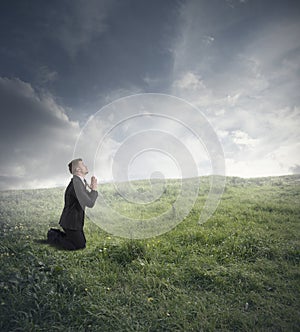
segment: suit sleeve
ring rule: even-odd
[[[93,190],[90,192],[86,189],[80,178],[74,177],[73,182],[76,195],[79,202],[83,209],[86,207],[92,208],[95,204],[96,200],[98,196],[98,192],[94,190]]]

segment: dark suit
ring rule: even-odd
[[[65,191],[65,203],[64,207],[59,223],[64,230],[66,235],[61,237],[60,244],[66,249],[72,250],[77,249],[84,248],[86,242],[83,230],[84,224],[85,211],[85,207],[93,207],[98,196],[98,192],[94,190],[88,191],[79,176],[74,175]]]

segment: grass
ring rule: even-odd
[[[299,248],[300,222],[300,177],[296,175],[253,179],[227,178],[225,191],[217,210],[209,221],[202,225],[197,223],[204,199],[201,189],[196,204],[184,221],[171,231],[158,237],[142,240],[133,240],[118,238],[106,233],[89,220],[86,220],[87,249],[75,252],[62,251],[43,243],[48,227],[56,227],[63,205],[64,188],[10,191],[1,191],[0,220],[0,258],[1,262],[0,283],[0,331],[7,331],[300,331],[299,299],[300,291]],[[114,194],[111,186],[105,185],[103,190],[111,193],[110,200],[115,207],[126,210],[119,196]],[[170,204],[176,192],[171,182],[159,206]],[[136,183],[141,193],[146,191],[144,182]]]

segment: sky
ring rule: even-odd
[[[78,0],[28,1],[4,0],[0,3],[0,106],[1,113],[0,132],[0,190],[64,186],[70,178],[66,164],[75,156],[88,160],[89,169],[103,182],[127,178],[182,177],[181,167],[190,176],[210,174],[212,153],[197,137],[175,120],[183,113],[187,122],[191,123],[193,106],[199,111],[213,129],[222,147],[224,155],[225,174],[229,176],[250,177],[273,176],[300,173],[300,1],[256,0],[123,0]],[[130,96],[150,93],[177,97],[179,106],[185,102],[191,104],[191,109],[175,108],[172,116],[172,105],[164,105],[171,118],[141,116],[134,119],[125,118],[134,105],[128,103],[118,104],[118,100]],[[97,146],[111,124],[115,128],[105,139],[102,157],[98,155]],[[180,149],[188,152],[196,166],[190,171],[186,164],[189,158],[180,158]],[[155,130],[169,135],[161,138],[174,147],[168,151],[167,143],[158,148],[159,134]],[[94,154],[103,161],[97,167],[93,166],[88,156]],[[87,141],[81,134],[85,128],[90,128]],[[127,119],[122,125],[116,125],[116,119]],[[116,102],[118,109],[112,108]],[[197,128],[197,120],[192,123]]]

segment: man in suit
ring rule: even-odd
[[[89,209],[93,207],[98,196],[97,187],[97,179],[92,175],[90,186],[85,179],[86,174],[88,174],[88,169],[80,157],[71,161],[68,165],[70,173],[74,175],[65,191],[65,203],[59,223],[62,228],[63,228],[64,232],[60,232],[59,230],[51,230],[48,232],[48,238],[49,242],[60,246],[68,250],[84,249],[86,245],[86,241],[83,229],[84,225],[85,209],[86,205]]]

